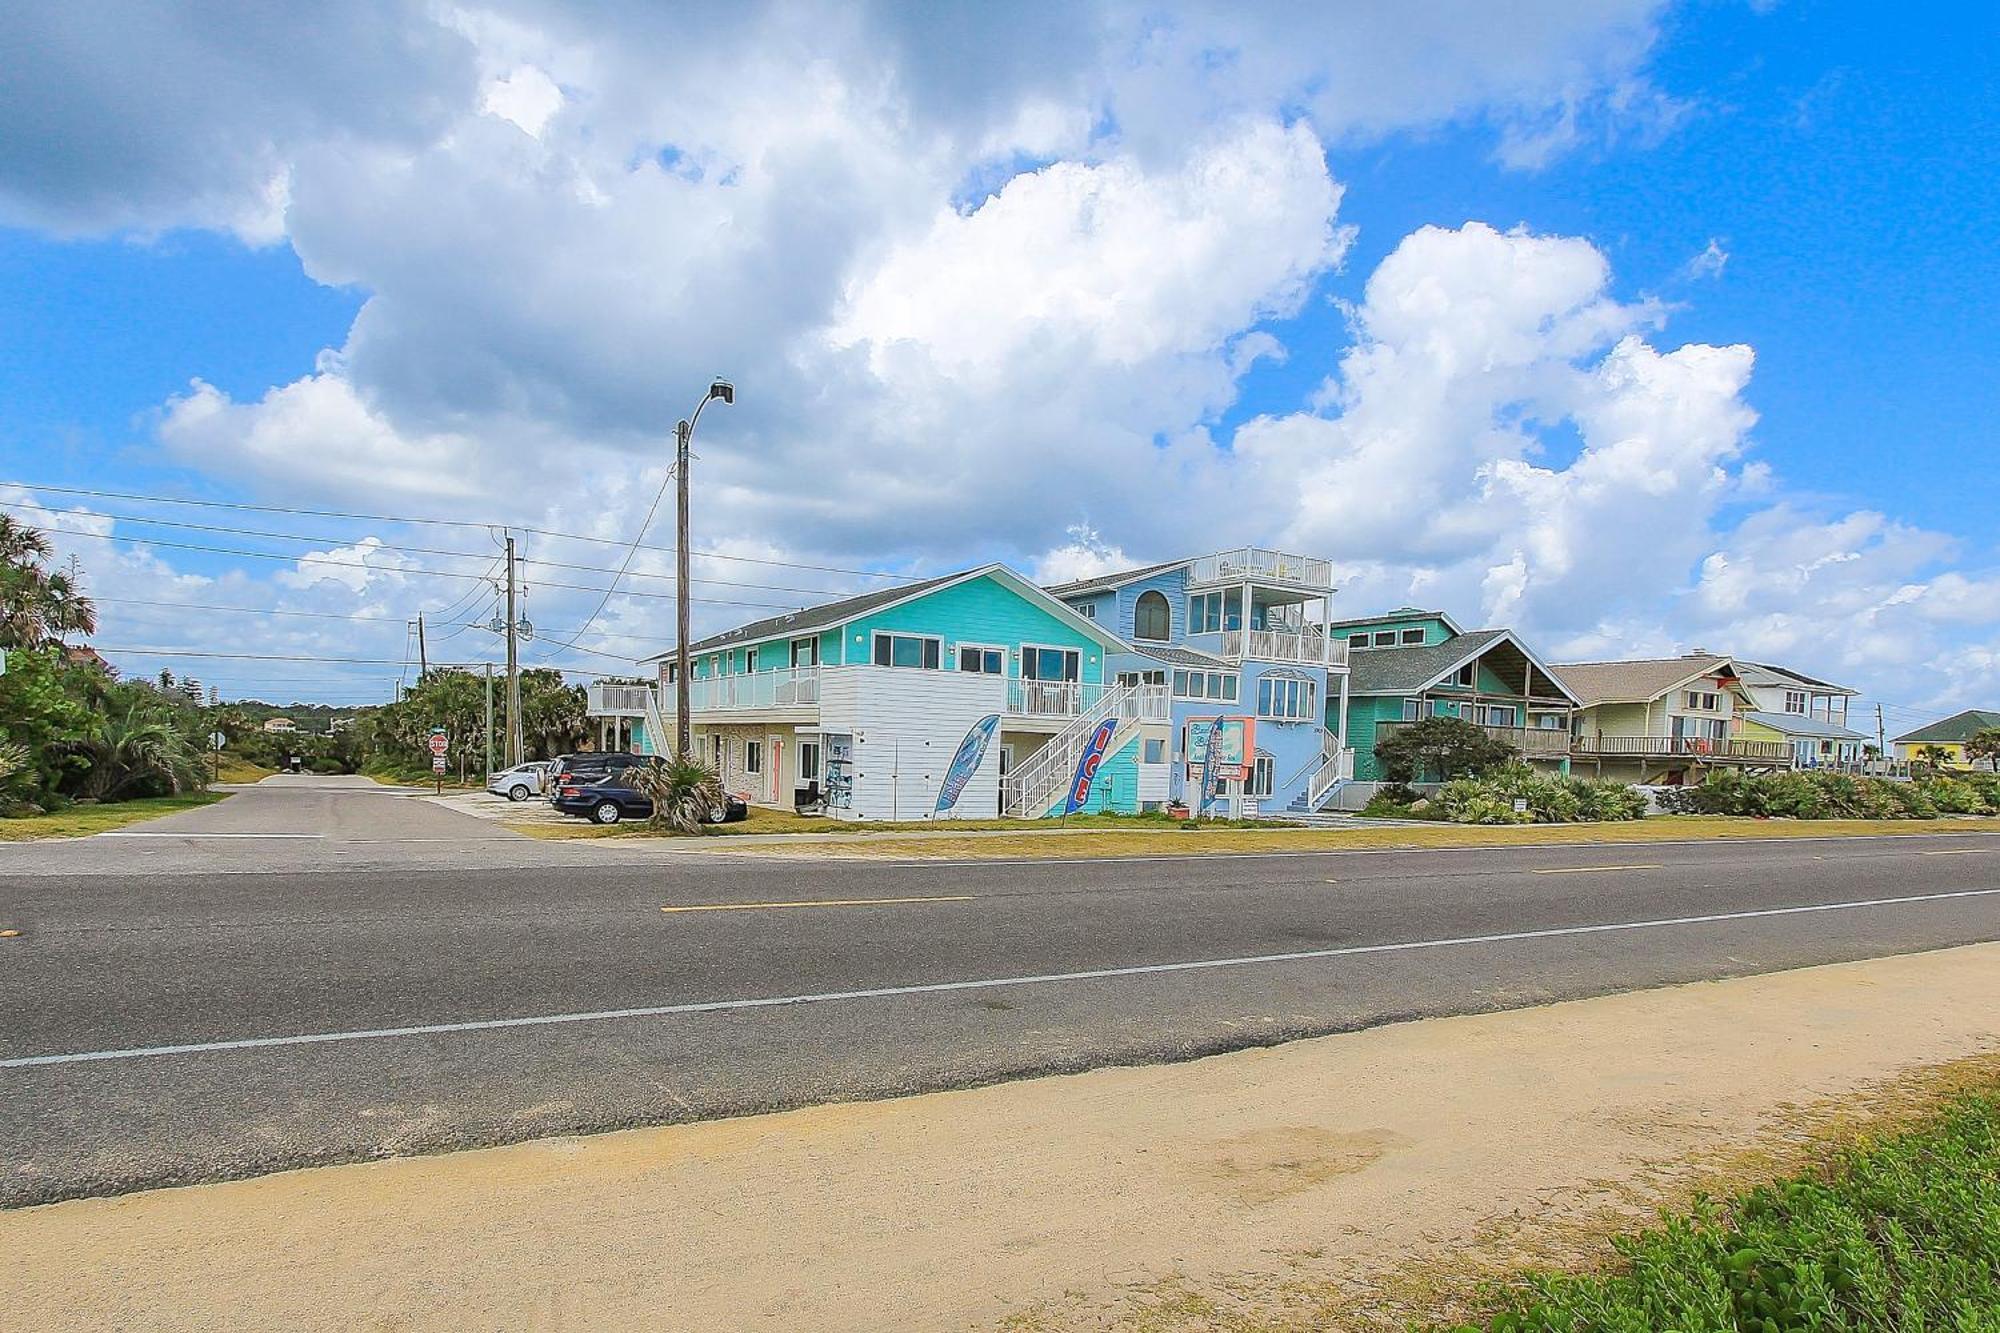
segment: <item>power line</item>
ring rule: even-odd
[[[355,520],[482,529],[509,527],[536,535],[606,545],[625,545],[616,539],[525,525],[336,511],[106,491],[14,481],[0,483],[25,490],[108,499],[121,499],[156,503]],[[721,560],[907,582],[921,581],[919,576],[742,555],[710,550],[690,550],[690,554]],[[638,549],[674,554],[673,547],[641,544]]]
[[[43,530],[74,536],[146,546],[154,546],[285,562],[365,570],[377,574],[418,575],[485,582],[489,576],[417,566],[380,566],[313,555],[298,555],[213,546],[66,528],[50,524]],[[703,604],[783,611],[800,610],[799,603],[769,603],[698,597],[690,599]],[[606,590],[600,585],[581,585],[537,580],[537,588],[600,593]],[[626,589],[617,592],[622,597],[672,601],[674,594]]]

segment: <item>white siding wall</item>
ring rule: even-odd
[[[1004,711],[1006,678],[968,673],[861,666],[821,668],[821,732],[854,736],[853,804],[841,814],[854,819],[930,819],[946,770],[968,730],[981,716]],[[999,737],[995,738],[949,817],[993,819],[998,810]]]

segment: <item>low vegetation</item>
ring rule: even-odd
[[[159,817],[205,806],[225,799],[228,793],[197,791],[172,796],[140,798],[108,804],[75,804],[57,811],[0,819],[0,841],[26,841],[53,838],[80,837],[112,830]]]
[[[1926,1123],[1842,1150],[1827,1165],[1719,1202],[1704,1199],[1650,1231],[1618,1241],[1619,1267],[1606,1274],[1532,1273],[1499,1294],[1500,1310],[1482,1323],[1458,1325],[1459,1333],[1647,1333],[1666,1328],[1688,1333],[1790,1333],[1807,1330],[1988,1330],[2000,1328],[2000,1092],[1960,1098]]]
[[[1637,820],[1645,816],[1648,804],[1644,793],[1622,784],[1540,774],[1519,764],[1504,766],[1481,777],[1460,778],[1444,783],[1434,796],[1426,798],[1407,786],[1393,785],[1379,791],[1363,812],[1370,816],[1420,819],[1459,824],[1557,824]]]
[[[1835,819],[1925,819],[1952,816],[2000,814],[2000,774],[1971,774],[1952,777],[1935,776],[1904,782],[1826,772],[1802,771],[1753,776],[1723,769],[1700,784],[1661,793],[1661,805],[1669,812],[1814,820]]]

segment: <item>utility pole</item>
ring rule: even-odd
[[[518,663],[518,620],[516,608],[516,543],[511,533],[505,537],[506,607],[506,689],[508,728],[506,762],[509,769],[522,763],[524,743],[524,730],[521,712],[521,694]]]
[[[493,664],[489,661],[485,664],[484,699],[485,708],[484,729],[484,760],[486,781],[490,783],[493,770],[493,715],[494,699]]]
[[[416,625],[420,664],[420,683],[428,671],[424,618],[421,614],[416,619]]]
[[[1877,726],[1877,747],[1878,761],[1886,763],[1890,757],[1886,748],[1886,736],[1882,705],[1878,702],[1875,707]]]
[[[685,762],[691,754],[690,682],[691,663],[689,653],[690,617],[690,509],[689,488],[691,423],[684,419],[676,425],[676,442],[677,521],[676,526],[676,755]]]

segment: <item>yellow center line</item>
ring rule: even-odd
[[[1611,865],[1533,869],[1530,873],[1541,874],[1589,873],[1604,871],[1632,871],[1664,868],[1661,863],[1643,864]]]
[[[973,901],[973,895],[941,895],[937,896],[923,896],[821,900],[775,901],[747,903],[724,903],[681,905],[663,905],[660,910],[666,913],[678,913],[860,906]]]

